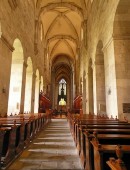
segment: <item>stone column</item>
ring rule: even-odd
[[[92,67],[91,65],[93,72],[92,78],[93,84],[93,102],[94,114],[97,114],[97,101],[96,88],[96,72],[95,63],[92,63]]]
[[[47,66],[47,62],[46,64],[47,60],[46,58],[47,56],[47,50],[48,49],[44,48],[44,74],[46,74]]]
[[[101,50],[97,50],[96,57],[95,66],[96,76],[95,74],[96,78],[96,96],[97,100],[96,98],[97,104],[97,113],[104,114],[102,113],[106,113],[106,101],[105,86],[105,79],[104,64],[104,56]]]
[[[38,20],[35,20],[35,29],[34,42],[34,50],[35,56],[38,52],[38,43],[37,45],[38,41]]]
[[[88,102],[89,96],[89,92],[88,83],[89,75],[88,77],[88,72],[86,72],[86,103],[87,101],[86,108],[87,115],[89,112],[89,100]]]
[[[1,34],[0,43],[0,114],[1,116],[5,116],[7,115],[8,105],[9,91],[10,81],[11,69],[12,53],[14,50],[13,46],[9,43],[7,39],[2,35]]]
[[[70,100],[68,102],[69,105],[68,106],[72,109],[73,108],[73,100],[74,100],[73,90],[74,90],[74,72],[72,71],[70,76],[70,82],[67,83],[70,83],[68,84],[68,89],[71,89],[69,90],[70,92],[68,93],[68,97],[70,97],[68,98]],[[69,84],[71,84],[69,85]],[[70,104],[69,103],[70,103]]]
[[[84,71],[83,80],[83,94],[82,92],[83,96],[83,102],[82,100],[83,108],[82,106],[83,110],[83,114],[86,114],[86,73]]]
[[[53,110],[55,107],[55,94],[56,96],[55,91],[55,73],[56,72],[52,71],[51,76],[51,83],[52,81],[51,86],[51,94],[52,106]]]
[[[81,59],[80,52],[80,48],[77,48],[77,55],[75,67],[75,77],[76,91],[76,95],[79,95],[80,89],[80,76],[82,71],[80,70],[82,70],[81,67]]]
[[[118,115],[117,102],[117,93],[116,80],[115,63],[114,46],[113,42],[113,38],[111,38],[104,47],[103,50],[104,56],[104,60],[105,76],[105,83],[106,99],[106,112],[109,117],[111,117],[112,114],[114,118]]]
[[[31,104],[31,113],[34,113],[34,109],[35,99],[35,91],[36,79],[36,75],[37,74],[33,73],[32,82],[32,91]]]
[[[55,83],[55,94],[54,92],[55,96],[54,94],[55,100],[55,109],[56,107],[58,111],[58,100],[59,88],[59,83]]]
[[[92,65],[90,65],[88,71],[88,87],[89,99],[88,97],[89,105],[89,112],[94,113],[94,105],[93,92],[93,70]]]
[[[22,83],[21,92],[21,96],[20,109],[20,113],[23,113],[24,111],[24,106],[25,94],[26,96],[25,91],[26,79],[26,75],[27,65],[28,67],[27,63],[24,62],[23,64],[23,68],[22,79]]]
[[[123,35],[118,37],[114,37],[114,42],[115,64],[116,74],[117,96],[118,114],[120,119],[124,119],[124,116],[128,118],[130,121],[130,109],[128,109],[127,110],[126,102],[129,108],[130,108],[130,35],[124,36]]]

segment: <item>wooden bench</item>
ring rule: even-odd
[[[0,162],[1,162],[2,152],[3,144],[4,136],[6,132],[6,130],[2,129],[0,129]],[[1,163],[0,164],[0,170],[1,168]]]
[[[125,123],[127,124],[119,124],[121,123],[117,124],[113,123],[114,124],[108,124],[107,122],[107,125],[105,121],[104,123],[100,124],[95,124],[97,125],[94,124],[82,126],[81,124],[81,126],[77,128],[76,133],[77,133],[76,136],[76,144],[78,151],[79,149],[79,155],[80,153],[80,148],[82,137],[83,131],[90,129],[92,129],[92,132],[94,128],[99,129],[130,129],[130,124]]]
[[[10,127],[14,125],[14,121],[16,123],[15,124],[19,125],[16,132],[16,145],[18,149],[17,150],[17,154],[19,149],[19,153],[20,151],[20,147],[22,150],[25,146],[26,148],[30,142],[31,138],[30,132],[31,134],[31,130],[30,126],[31,128],[31,122],[33,121],[29,120],[23,120],[25,121],[21,120],[18,119],[16,120],[15,121],[13,120],[9,120],[9,118],[6,122],[6,120],[1,120],[3,121],[0,120],[1,127]]]
[[[31,114],[31,116],[27,115],[26,116],[24,115],[20,116],[22,115],[13,116],[15,117],[11,116],[6,118],[1,118],[0,121],[1,124],[5,123],[5,122],[10,124],[13,123],[14,119],[16,123],[21,124],[24,120],[25,126],[25,131],[28,131],[26,132],[25,133],[25,138],[28,137],[26,140],[28,140],[25,142],[28,143],[27,141],[32,140],[45,125],[45,115],[43,115],[39,114],[39,115],[32,116]],[[28,134],[29,132],[30,134],[30,135]]]
[[[110,160],[106,162],[111,169],[112,170],[128,170],[125,165],[125,163],[120,159],[121,160],[117,159],[114,159],[116,158],[112,157],[108,159]]]
[[[79,135],[80,131],[79,128],[84,128],[85,129],[90,128],[98,128],[96,127],[97,125],[99,130],[99,128],[101,128],[105,125],[111,125],[112,127],[113,128],[112,124],[113,125],[121,125],[126,128],[124,125],[129,125],[130,127],[130,124],[126,123],[128,122],[116,121],[111,120],[113,121],[107,120],[104,121],[100,120],[92,120],[94,121],[90,120],[86,120],[84,124],[75,124],[74,133],[74,140],[76,144],[77,147]]]
[[[116,157],[116,148],[118,148],[121,146],[114,145],[110,145],[102,144],[104,145],[99,144],[94,141],[91,141],[92,145],[93,145],[94,153],[94,170],[108,170],[110,169],[106,162],[109,158],[110,157]],[[124,163],[125,163],[126,168],[129,170],[130,168],[130,145],[121,145],[122,155],[123,153],[123,158],[122,158]]]
[[[80,155],[83,166],[88,165],[86,166],[90,167],[90,164],[91,160],[90,160],[92,156],[91,156],[93,153],[92,146],[90,142],[94,137],[93,133],[94,131],[95,130],[99,133],[98,135],[101,140],[102,135],[103,136],[106,135],[108,139],[104,139],[104,143],[106,140],[106,144],[109,140],[108,140],[111,134],[112,136],[113,134],[113,141],[117,144],[119,143],[116,143],[119,136],[121,137],[119,138],[122,138],[121,135],[124,137],[129,137],[130,133],[130,129],[120,129],[120,130],[118,129],[87,129],[87,131],[84,131],[82,136],[81,137],[80,151]],[[114,138],[115,136],[115,140]]]
[[[16,154],[15,152],[16,136],[16,131],[18,126],[14,125],[16,126],[8,127],[2,127],[1,126],[0,131],[3,130],[5,131],[5,134],[3,140],[2,138],[3,142],[3,146],[2,148],[1,161],[0,159],[2,167],[6,167],[8,163],[9,164],[12,160],[14,160]]]
[[[114,118],[113,120],[112,115],[110,119],[107,115],[98,116],[100,115],[88,114],[84,114],[83,116],[72,114],[69,113],[67,119],[68,117],[68,121],[70,126],[71,133],[72,131],[72,137],[73,135],[75,123],[80,124],[85,124],[83,123],[87,121],[87,120],[91,121],[89,120],[95,121],[93,120],[97,121],[100,120],[105,121],[103,120],[112,121],[116,121],[114,122],[118,121],[117,122],[119,121],[116,116],[115,120]],[[127,122],[127,120],[125,120],[122,122]]]
[[[91,148],[90,141],[94,136],[92,135],[94,131],[96,131],[101,134],[130,134],[130,130],[128,125],[128,128],[124,127],[126,128],[122,129],[119,130],[117,127],[112,129],[112,125],[111,124],[109,129],[109,125],[106,125],[107,126],[105,127],[105,125],[103,125],[104,128],[100,129],[102,128],[99,126],[100,128],[94,129],[91,127],[90,129],[84,128],[80,127],[82,128],[79,128],[79,134],[78,143],[78,147],[77,147],[79,152],[79,156],[80,155],[83,166],[85,166],[86,161],[90,160],[89,159],[89,156],[88,155],[92,154],[89,151],[90,146]],[[87,154],[87,159],[85,155],[85,154]],[[119,126],[121,128],[122,126],[123,125]],[[98,127],[97,125],[96,127]],[[105,128],[108,127],[107,128],[107,129]],[[89,164],[88,162],[87,164]]]
[[[119,121],[116,117],[116,120],[110,119],[106,119],[102,118],[98,119],[95,117],[93,119],[87,118],[90,116],[86,116],[85,119],[83,116],[83,118],[78,116],[78,119],[77,116],[73,116],[73,118],[71,118],[71,124],[70,126],[72,135],[74,138],[74,140],[76,143],[77,146],[77,141],[76,137],[77,139],[78,128],[81,126],[85,126],[85,127],[92,124],[92,125],[96,124],[94,125],[99,124],[97,125],[104,124],[113,124],[111,125],[116,124],[114,125],[118,124],[116,125],[120,124],[125,125],[128,123],[125,121]]]
[[[129,145],[130,143],[130,125],[127,120],[121,121],[120,121],[116,118],[117,119],[113,119],[112,116],[110,119],[106,116],[103,117],[98,115],[99,116],[92,115],[90,118],[87,114],[87,116],[68,115],[68,120],[71,132],[80,155],[82,164],[86,170],[96,170],[98,169],[94,169],[94,160],[96,160],[94,157],[94,150],[93,146],[91,142],[93,141],[97,143],[101,142],[101,145],[109,145],[111,146],[119,144],[125,145]],[[105,169],[99,169],[102,170],[107,170]],[[100,133],[98,134],[98,136],[96,132]],[[114,149],[113,152],[114,154]]]
[[[47,116],[44,114],[39,114],[34,116],[24,115],[18,115],[12,116],[5,118],[0,118],[0,137],[1,135],[0,143],[1,145],[0,164],[3,168],[8,166],[23,150],[23,149],[29,145],[30,141],[34,139],[34,138],[40,131],[44,126],[50,122],[51,117],[48,114]],[[2,135],[3,133],[3,137]]]

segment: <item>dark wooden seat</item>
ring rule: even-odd
[[[10,127],[2,127],[1,126],[0,131],[3,130],[5,131],[5,133],[3,141],[2,153],[1,160],[1,165],[4,167],[8,166],[6,165],[8,164],[13,160],[14,160],[16,154],[15,151],[16,135],[16,131],[18,126],[14,126]]]
[[[76,144],[78,151],[79,149],[79,155],[80,153],[80,148],[81,142],[82,138],[81,140],[83,133],[82,135],[83,131],[90,129],[89,130],[89,132],[92,133],[93,133],[93,132],[95,128],[101,133],[103,133],[104,129],[108,129],[108,132],[109,133],[121,133],[117,130],[120,129],[122,129],[120,130],[124,132],[125,134],[127,131],[123,131],[123,130],[126,130],[124,129],[128,130],[129,133],[130,125],[128,124],[124,125],[120,124],[116,125],[118,124],[114,125],[116,124],[111,125],[113,124],[108,125],[110,124],[105,124],[105,123],[101,125],[96,124],[98,125],[93,124],[95,125],[82,126],[78,127],[77,131],[76,132],[75,139],[76,137]],[[109,130],[110,129],[112,129],[112,131]],[[107,131],[104,132],[107,133]],[[101,132],[100,130],[101,128]]]
[[[6,129],[0,129],[0,170],[1,168],[1,162],[2,152],[3,146],[4,136],[6,132]]]
[[[96,128],[100,129],[104,128],[105,125],[106,129],[108,126],[109,130],[111,127],[111,129],[116,128],[116,129],[118,128],[125,129],[123,128],[128,129],[130,126],[130,124],[129,124],[125,122],[113,121],[114,120],[110,121],[103,121],[99,120],[97,121],[93,120],[95,121],[88,121],[84,124],[75,124],[74,133],[74,139],[76,143],[76,147],[77,145],[77,138],[79,137],[80,129],[80,128],[87,129],[91,129],[89,128],[93,129],[97,129]]]
[[[71,132],[78,150],[81,160],[83,167],[87,170],[95,170],[94,167],[94,150],[91,141],[95,141],[100,144],[101,142],[101,145],[116,145],[120,144],[123,145],[129,145],[130,143],[130,125],[125,119],[124,121],[120,121],[116,118],[117,119],[99,118],[98,119],[95,115],[93,118],[88,118],[88,116],[80,118],[82,117],[78,116],[70,116],[69,125],[70,123]],[[98,136],[97,134],[98,132]]]
[[[104,144],[104,145],[99,144],[94,141],[91,141],[92,145],[93,145],[94,153],[94,170],[108,170],[110,169],[106,162],[109,158],[110,157],[117,157],[116,152],[116,148],[120,146],[114,145],[108,145]],[[122,158],[124,163],[125,163],[126,168],[129,170],[130,168],[130,145],[121,145],[122,155],[123,153],[123,158]]]
[[[121,144],[125,142],[127,144],[129,144],[130,142],[130,130],[128,129],[104,129],[106,130],[102,129],[96,129],[96,134],[97,132],[99,133],[98,136],[99,137],[98,140],[101,140],[99,141],[105,144],[106,143],[111,144],[109,143],[114,144],[112,143],[117,144]],[[79,151],[80,149],[80,155],[82,163],[85,167],[85,165],[87,166],[89,165],[90,166],[91,159],[91,155],[93,155],[93,151],[92,146],[90,142],[93,139],[95,139],[95,136],[93,134],[93,129],[88,129],[88,130],[83,132],[80,138],[80,142],[79,140],[80,145],[78,146],[80,146]],[[120,139],[119,143],[118,141],[117,143],[118,139]],[[110,139],[110,143],[109,141]]]
[[[51,121],[51,113],[45,114],[44,114],[41,113],[34,116],[33,114],[24,115],[17,115],[4,118],[0,118],[0,137],[1,135],[0,144],[1,148],[0,153],[0,165],[2,168],[6,168],[23,150],[25,148],[29,145],[29,144],[36,136],[40,131],[43,128]]]
[[[125,165],[125,164],[122,160],[116,159],[113,157],[109,158],[109,161],[106,162],[111,169],[112,170],[128,170]]]

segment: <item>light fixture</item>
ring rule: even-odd
[[[108,95],[111,95],[111,88],[109,88],[108,91]]]

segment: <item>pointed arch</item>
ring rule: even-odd
[[[39,14],[38,18],[40,17],[41,13],[45,14],[44,13],[57,7],[65,7],[71,9],[73,11],[77,12],[79,14],[83,21],[84,19],[83,10],[79,7],[73,3],[65,2],[60,2],[56,3],[51,3],[41,8]]]
[[[14,114],[18,114],[20,112],[21,96],[22,81],[23,67],[24,56],[23,55],[23,48],[20,40],[19,39],[15,39],[13,44],[14,50],[12,54],[11,72],[10,79],[9,95],[8,106],[8,113],[6,114],[10,115],[11,113]]]

